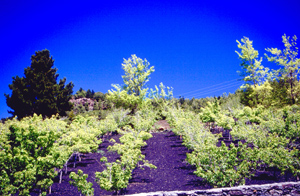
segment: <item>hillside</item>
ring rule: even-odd
[[[162,132],[152,133],[153,137],[147,141],[147,146],[143,147],[143,153],[148,161],[157,166],[157,169],[152,169],[146,168],[143,170],[138,168],[133,171],[133,176],[127,189],[121,192],[122,195],[146,192],[185,190],[208,189],[212,187],[202,179],[193,174],[196,168],[190,165],[185,161],[187,152],[190,152],[186,147],[182,145],[182,140],[171,131],[166,130]],[[109,141],[113,137],[117,142],[120,135],[115,135],[103,138],[103,143],[101,144],[97,153],[92,153],[84,155],[82,161],[76,164],[76,168],[73,168],[73,162],[70,162],[68,166],[68,174],[63,174],[63,180],[61,184],[58,183],[58,176],[55,180],[55,182],[52,187],[52,196],[67,195],[79,195],[77,188],[69,184],[69,176],[70,172],[80,169],[89,175],[88,181],[93,182],[93,187],[95,190],[95,195],[111,195],[114,193],[99,189],[99,185],[94,181],[95,173],[97,171],[102,171],[104,168],[104,164],[98,161],[103,155],[107,156],[109,161],[114,161],[119,157],[117,153],[107,152],[106,148],[111,144]],[[261,184],[277,182],[292,181],[297,181],[290,173],[280,177],[280,171],[275,168],[269,168],[265,171],[258,171],[252,180],[246,180],[246,184]],[[37,193],[32,194],[37,196]]]

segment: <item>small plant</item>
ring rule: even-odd
[[[93,184],[91,182],[87,182],[86,178],[87,180],[88,175],[83,173],[83,171],[79,169],[77,175],[75,172],[71,172],[69,176],[69,178],[73,180],[69,182],[70,184],[77,187],[80,192],[84,195],[89,196],[93,196],[94,194],[94,189],[92,187]],[[81,194],[79,195],[81,196]]]
[[[105,151],[101,150],[97,150],[97,153],[101,154],[103,157],[105,153]]]

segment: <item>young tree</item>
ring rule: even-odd
[[[268,48],[265,50],[271,53],[270,57],[266,54],[265,54],[268,60],[282,66],[282,69],[279,70],[279,79],[285,80],[289,85],[288,93],[290,97],[292,104],[295,104],[297,97],[300,93],[300,89],[298,84],[299,74],[300,59],[298,57],[297,59],[298,53],[298,49],[296,45],[297,38],[295,34],[292,39],[284,34],[282,37],[282,42],[284,43],[285,49],[283,50],[282,51],[276,48]]]
[[[262,62],[262,58],[258,59],[258,51],[253,48],[252,43],[253,41],[249,40],[249,38],[245,37],[243,38],[242,38],[240,43],[237,39],[236,41],[238,44],[238,48],[241,49],[241,53],[235,51],[238,55],[239,57],[242,61],[241,65],[243,70],[242,72],[238,72],[240,76],[242,76],[246,84],[247,85],[243,87],[249,87],[249,85],[254,85],[254,86],[262,84],[269,69],[264,67],[261,63]]]
[[[131,109],[131,114],[134,114],[138,106],[142,104],[146,95],[148,89],[144,87],[149,80],[149,76],[154,70],[154,66],[149,68],[150,63],[146,60],[139,59],[134,53],[127,61],[125,58],[122,67],[126,74],[122,76],[125,85],[122,86],[114,84],[112,86],[116,89],[114,90],[108,91],[107,99],[113,102],[117,107],[122,107]]]
[[[8,86],[12,91],[12,95],[5,94],[7,104],[13,111],[8,112],[18,116],[18,118],[22,118],[26,116],[30,116],[34,114],[41,114],[44,116],[50,116],[54,114],[66,115],[65,111],[71,110],[72,104],[68,102],[73,92],[73,86],[74,86],[72,82],[66,85],[65,86],[66,79],[61,79],[58,84],[56,82],[59,75],[56,73],[57,69],[52,67],[55,61],[50,56],[50,52],[47,50],[42,50],[34,53],[36,54],[31,56],[31,66],[27,67],[24,72],[25,77],[13,77],[13,82]]]
[[[88,174],[84,174],[82,170],[79,169],[77,173],[73,172],[70,173],[69,178],[73,180],[69,181],[70,184],[76,186],[80,192],[84,195],[89,196],[93,196],[94,194],[94,189],[92,188],[93,184],[92,183],[87,181]],[[81,196],[81,194],[79,195]]]
[[[142,88],[143,89],[150,78],[149,76],[153,71],[154,73],[154,66],[153,66],[149,68],[150,63],[145,59],[143,60],[135,55],[134,53],[128,60],[124,59],[122,66],[123,70],[125,71],[125,75],[122,76],[124,83],[124,87],[123,85],[124,90],[126,90],[128,94],[134,94],[138,97],[141,93]]]

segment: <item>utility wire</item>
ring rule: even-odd
[[[231,85],[235,83],[239,83],[240,85],[240,81],[237,81],[237,80],[241,78],[237,78],[237,79],[232,80],[220,83],[220,84],[213,85],[208,87],[203,88],[192,91],[178,95],[177,95],[173,97],[179,96],[186,95],[189,97],[192,95],[189,95],[186,94],[190,94],[194,95],[195,94],[199,94],[194,92],[202,91],[206,89],[210,89],[208,90],[211,91],[215,89],[216,87],[216,89],[223,88],[223,87]],[[222,85],[223,84],[228,83],[233,81],[236,81],[236,82],[230,84]],[[205,91],[203,92],[198,92],[202,94],[205,92]],[[227,88],[229,88],[228,86]],[[223,86],[220,86],[221,85]],[[218,86],[220,87],[217,87]],[[215,88],[212,88],[213,87]]]
[[[236,86],[240,86],[242,84],[236,84],[226,87],[213,90],[209,91],[194,95],[195,98],[200,96],[203,95],[215,92],[226,89]]]
[[[226,89],[234,86],[241,85],[242,83],[238,81],[230,84],[228,84],[217,87],[212,88],[201,92],[190,94],[192,95],[188,95],[188,97],[197,95],[202,94],[204,93],[213,91],[218,90]]]
[[[235,79],[228,81],[223,82],[218,84],[203,88],[192,91],[185,93],[179,95],[184,95],[199,91],[210,88],[216,86],[220,86],[218,85],[224,84],[230,82],[239,80],[241,78],[236,78],[238,79]],[[178,94],[177,96],[179,96]]]

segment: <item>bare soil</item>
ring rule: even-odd
[[[147,141],[147,146],[143,147],[142,152],[146,155],[146,159],[157,167],[157,169],[153,169],[145,168],[145,170],[138,168],[134,169],[129,185],[126,189],[121,191],[122,195],[146,192],[185,190],[196,190],[213,188],[207,182],[194,174],[193,173],[196,169],[195,167],[190,165],[185,161],[186,157],[186,153],[190,152],[186,147],[182,145],[182,140],[172,132],[168,130],[169,127],[164,120],[158,124],[166,127],[166,130],[160,132],[152,133],[153,137]],[[69,185],[69,175],[71,171],[76,171],[80,169],[89,176],[87,180],[93,183],[93,187],[95,191],[95,195],[112,195],[115,193],[101,190],[99,185],[95,181],[95,171],[103,171],[105,165],[99,161],[102,156],[106,156],[109,161],[114,161],[120,156],[117,154],[106,150],[107,146],[111,145],[109,142],[110,138],[114,138],[117,142],[120,135],[115,135],[103,138],[103,143],[99,146],[99,150],[95,153],[86,154],[82,156],[82,161],[76,164],[74,169],[72,161],[68,166],[68,173],[63,175],[63,179],[61,184],[59,184],[59,177],[55,178],[55,182],[52,187],[52,193],[47,195],[59,196],[62,195],[68,196],[80,195],[76,187]],[[275,168],[270,168],[266,171],[258,171],[255,177],[246,180],[246,184],[261,184],[288,181],[297,181],[290,173],[280,177],[280,171]],[[32,195],[36,195],[38,193],[32,193]]]

